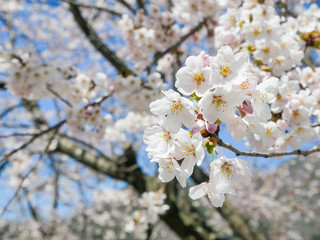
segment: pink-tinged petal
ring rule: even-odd
[[[218,124],[216,123],[210,124],[212,123],[206,122],[205,121],[206,129],[209,133],[215,133],[216,129],[217,131]]]
[[[252,114],[253,112],[253,108],[251,102],[248,100],[244,100],[243,102],[239,107],[242,111],[248,114]]]
[[[199,119],[198,119],[192,124],[194,125],[192,125],[190,130],[192,134],[196,134],[194,133],[198,132],[202,131],[205,127],[204,121]]]
[[[210,56],[202,52],[200,55],[201,55],[203,67],[211,66],[210,65]]]

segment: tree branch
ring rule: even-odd
[[[97,51],[99,51],[117,70],[123,75],[127,75],[127,74],[132,72],[121,59],[117,57],[115,53],[113,52],[106,46],[98,35],[93,28],[83,17],[78,8],[74,3],[75,2],[70,0],[70,10],[73,15],[75,20],[80,28]]]
[[[48,133],[55,130],[59,129],[66,121],[67,120],[62,120],[64,121],[61,121],[55,125],[46,129],[46,130],[39,132],[41,133],[34,134],[32,138],[31,138],[26,142],[18,148],[17,148],[13,150],[7,154],[6,154],[1,158],[0,163],[1,163],[0,168],[0,173],[5,166],[8,162],[8,158],[17,152],[25,148],[35,140],[39,137]]]
[[[299,149],[298,150],[283,152],[262,153],[256,152],[249,152],[241,151],[229,144],[224,143],[222,139],[219,138],[216,134],[212,134],[217,140],[217,145],[228,149],[236,154],[236,156],[241,156],[260,157],[269,158],[282,156],[295,155],[300,155],[307,156],[315,152],[320,152],[320,146],[316,146],[308,150],[303,151]]]
[[[124,0],[119,0],[117,1],[128,9],[133,13],[135,14],[136,13],[135,9]]]

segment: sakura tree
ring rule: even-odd
[[[320,16],[319,3],[315,1],[251,0],[204,0],[200,1],[156,0],[51,0],[28,1],[18,0],[0,0],[0,168],[2,199],[0,205],[2,219],[0,235],[3,239],[256,239],[313,239],[320,237],[318,216],[320,212],[319,179],[320,83],[319,52],[320,46]],[[266,171],[263,164],[274,169]]]

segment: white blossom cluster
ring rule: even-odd
[[[122,19],[118,23],[123,37],[127,44],[123,50],[127,59],[135,63],[134,69],[137,73],[142,72],[147,65],[151,63],[150,54],[160,51],[175,43],[179,38],[180,28],[174,21],[174,15],[169,11],[161,11],[161,6],[154,4],[149,4],[148,9],[149,15],[145,14],[143,10],[139,10],[133,19],[127,15],[123,15]]]
[[[286,150],[288,145],[297,150],[300,146],[300,142],[307,142],[315,139],[319,131],[318,127],[313,127],[310,120],[319,107],[319,94],[317,90],[311,90],[314,84],[318,88],[318,80],[313,80],[313,75],[319,73],[308,68],[301,70],[297,69],[278,79],[269,74],[265,74],[261,79],[261,83],[252,71],[248,54],[243,52],[234,54],[230,47],[222,47],[215,57],[211,57],[202,52],[199,56],[191,56],[186,59],[185,66],[178,70],[176,76],[177,80],[175,86],[182,94],[191,97],[187,98],[172,90],[164,92],[164,97],[151,103],[150,108],[151,112],[161,118],[158,125],[147,128],[144,137],[149,157],[159,164],[159,179],[165,183],[176,177],[182,187],[186,187],[186,179],[192,175],[195,164],[200,166],[204,158],[206,149],[208,153],[212,154],[217,143],[216,135],[219,131],[220,123],[226,124],[228,130],[236,142],[246,139],[247,143],[261,151],[273,151]],[[235,194],[233,186],[234,182],[246,184],[250,181],[251,174],[246,161],[239,159],[227,159],[218,155],[218,159],[213,161],[210,166],[211,171],[209,183],[203,183],[190,189],[190,197],[195,199],[207,194],[214,206],[222,206],[224,199],[224,193]],[[297,73],[309,73],[308,80],[303,80],[303,74],[297,77]],[[305,85],[304,89],[300,89],[300,85]]]
[[[107,127],[114,124],[113,123],[112,117],[109,113],[103,116],[101,114],[101,107],[97,106],[90,106],[87,108],[76,108],[68,109],[68,118],[67,123],[69,128],[74,134],[78,134],[85,137],[90,138],[95,138],[102,139],[105,133]]]
[[[119,100],[120,100],[129,107],[129,109],[140,112],[147,111],[150,103],[161,96],[161,91],[167,89],[167,84],[165,84],[161,78],[161,74],[158,72],[153,72],[147,75],[146,82],[140,78],[136,76],[130,75],[127,77],[122,77],[118,76],[115,82],[115,94]],[[127,91],[123,91],[124,88]]]
[[[278,84],[278,79],[274,78],[267,79],[259,85],[258,80],[249,70],[249,56],[244,53],[233,54],[231,47],[223,47],[218,51],[217,56],[211,57],[203,53],[197,56],[191,56],[187,58],[185,67],[181,68],[176,75],[176,87],[183,95],[193,95],[193,101],[172,90],[164,92],[164,97],[151,103],[150,108],[151,112],[160,117],[162,121],[157,125],[146,129],[144,138],[150,158],[154,161],[159,163],[159,178],[166,183],[176,177],[182,186],[186,187],[186,179],[192,175],[195,164],[201,165],[205,155],[204,146],[211,154],[213,150],[209,138],[204,142],[202,138],[215,133],[221,122],[225,122],[235,137],[243,137],[247,132],[258,133],[263,130],[262,123],[270,119],[271,113],[268,104]],[[246,184],[250,181],[251,173],[246,162],[240,159],[227,159],[220,157],[211,163],[210,181],[190,189],[190,196],[194,199],[207,194],[214,206],[222,206],[224,199],[224,193],[235,193],[233,186],[235,180]],[[191,130],[188,131],[182,128],[182,124]]]
[[[320,11],[314,3],[308,10],[303,11],[298,18],[289,17],[286,19],[280,17],[277,13],[273,1],[263,1],[263,4],[259,4],[258,1],[245,0],[240,9],[236,6],[232,8],[228,8],[225,14],[221,15],[219,19],[219,25],[215,29],[215,45],[218,47],[226,44],[238,48],[248,48],[252,52],[253,60],[257,63],[263,65],[276,76],[280,76],[285,71],[289,70],[298,65],[301,65],[301,61],[304,56],[303,48],[305,44],[297,34],[298,33],[311,32],[320,28],[319,21]]]

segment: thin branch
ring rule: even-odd
[[[4,117],[12,111],[17,108],[21,106],[20,102],[19,104],[14,105],[10,107],[9,107],[2,112],[0,114],[0,119]]]
[[[111,97],[112,94],[108,94],[110,95],[107,95],[100,97],[94,102],[91,103],[86,106],[85,108],[87,108],[91,106],[99,106],[106,100],[110,97]]]
[[[37,161],[37,163],[31,168],[30,168],[28,172],[20,178],[20,181],[18,187],[15,192],[14,194],[7,203],[3,209],[1,213],[1,216],[3,216],[7,211],[12,202],[15,200],[19,193],[23,185],[24,180],[30,175],[30,173],[34,171],[37,167],[37,165],[39,161]]]
[[[33,136],[39,133],[14,133],[12,134],[4,135],[0,135],[0,139],[3,138],[18,137],[26,137]]]
[[[91,9],[95,9],[101,11],[106,12],[110,14],[118,17],[122,17],[123,14],[113,10],[106,7],[99,6],[93,5],[82,3],[78,3],[71,0],[61,0],[62,2],[71,3],[79,7]]]
[[[55,125],[41,132],[36,134],[29,140],[22,145],[20,147],[13,150],[9,153],[3,156],[0,161],[1,164],[0,169],[0,173],[2,170],[8,162],[8,158],[17,152],[25,148],[35,140],[39,137],[54,130],[58,130],[66,121],[67,120],[62,120],[64,121],[61,121]],[[47,152],[47,149],[46,150]]]
[[[241,151],[229,144],[224,143],[222,139],[219,138],[216,134],[212,134],[217,140],[217,145],[228,149],[236,154],[236,156],[240,156],[259,157],[270,158],[275,157],[293,155],[300,155],[307,156],[315,152],[320,152],[320,146],[316,146],[308,150],[303,151],[299,149],[299,150],[290,151],[284,152],[261,153],[257,152],[249,152]]]
[[[13,25],[11,19],[10,14],[5,14],[5,16],[1,18],[6,26],[7,27],[10,39],[11,50],[12,48],[13,50],[14,44],[15,46],[16,35],[13,29]]]
[[[136,13],[135,9],[124,0],[119,0],[117,1],[128,9],[133,13],[135,14]]]
[[[320,126],[320,123],[316,123],[309,125],[312,127],[316,127]]]
[[[145,13],[146,11],[143,0],[137,0],[137,2],[139,9],[142,9]]]
[[[50,88],[51,87],[47,85],[47,87],[46,87],[48,91],[52,93],[53,95],[66,104],[67,106],[72,107],[72,104],[68,101],[61,97],[57,92]]]

